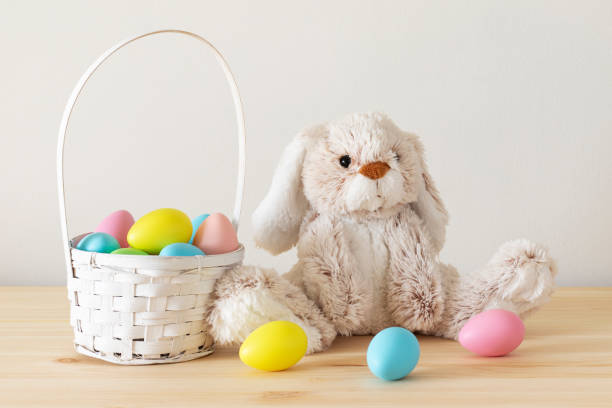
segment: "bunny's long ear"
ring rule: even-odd
[[[435,247],[436,252],[440,251],[445,241],[446,229],[448,222],[448,213],[430,174],[426,163],[423,145],[415,135],[410,135],[414,137],[414,143],[416,150],[420,157],[419,162],[421,174],[417,181],[418,185],[418,196],[417,201],[411,204],[412,208],[422,219]]]
[[[323,132],[323,126],[318,126],[301,131],[285,149],[276,170],[269,190],[265,198],[259,205],[253,214],[252,219],[254,230],[255,243],[275,255],[287,251],[297,243],[300,226],[305,215],[310,206],[303,192],[302,179],[302,167],[308,149]]]

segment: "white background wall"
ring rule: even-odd
[[[0,1],[0,117],[2,198],[0,202],[0,284],[64,284],[65,276],[60,238],[55,181],[56,134],[64,104],[81,73],[104,50],[128,35],[162,27],[188,28],[208,38],[225,54],[237,78],[244,101],[248,135],[248,170],[240,240],[247,246],[247,262],[287,270],[296,257],[293,252],[275,258],[253,247],[250,215],[264,195],[281,150],[300,128],[354,111],[385,110],[401,127],[421,134],[427,149],[431,169],[452,216],[443,259],[466,271],[481,266],[503,240],[524,236],[548,244],[560,263],[559,285],[612,285],[611,229],[612,217],[612,1],[260,1],[244,2],[58,1]],[[118,54],[96,74],[75,111],[66,151],[66,163],[70,229],[75,234],[92,230],[105,215],[121,207],[138,216],[159,207],[178,207],[193,216],[206,211],[230,212],[234,187],[236,145],[230,95],[211,55],[190,38],[159,38],[143,40]]]

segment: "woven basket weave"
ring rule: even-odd
[[[136,36],[117,44],[99,57],[83,75],[74,89],[66,106],[59,133],[57,165],[60,214],[67,271],[68,298],[71,304],[71,324],[74,329],[74,343],[77,352],[111,362],[122,364],[150,364],[186,361],[210,354],[214,351],[214,341],[206,330],[205,313],[216,280],[223,272],[240,264],[244,256],[244,249],[242,245],[233,253],[205,256],[169,257],[107,254],[87,252],[76,249],[76,244],[83,235],[69,240],[67,225],[63,176],[63,151],[69,119],[75,104],[85,84],[101,64],[115,52],[132,42],[151,35],[172,33],[186,35],[202,42],[213,51],[225,74],[232,93],[238,126],[239,163],[236,196],[232,221],[237,231],[243,192],[245,164],[245,130],[241,102],[236,83],[224,58],[207,40],[195,34],[180,30],[160,30]]]

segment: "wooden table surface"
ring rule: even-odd
[[[0,287],[0,407],[36,406],[41,407],[163,407],[275,405],[327,406],[338,405],[363,406],[375,405],[402,406],[541,406],[612,407],[612,288],[559,288],[551,302],[526,321],[526,339],[512,355],[500,358],[483,358],[472,355],[455,342],[431,337],[419,337],[422,350],[420,363],[408,378],[395,382],[384,382],[371,375],[366,364],[366,350],[370,337],[338,338],[329,351],[306,357],[289,371],[274,373],[260,372],[241,364],[236,349],[219,349],[211,356],[185,363],[150,366],[118,366],[77,354],[72,347],[72,331],[68,322],[69,307],[65,289],[57,287]]]

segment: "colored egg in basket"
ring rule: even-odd
[[[169,245],[168,245],[161,250],[159,254],[161,256],[186,256],[205,255],[205,253],[199,248],[193,245],[186,243],[174,243]]]
[[[134,218],[127,210],[119,210],[112,213],[103,219],[95,230],[95,232],[103,232],[113,236],[119,243],[122,248],[128,248],[127,236],[128,232],[134,223]]]
[[[192,226],[191,221],[187,215],[179,210],[168,208],[163,208],[151,212],[138,219],[130,229],[127,236],[127,241],[131,247],[140,249],[150,254],[158,254],[166,246],[175,243],[187,243],[192,235]]]
[[[214,213],[204,219],[195,234],[193,244],[201,249],[205,253],[209,255],[220,254],[235,251],[239,246],[237,236],[234,228],[230,220],[224,215],[220,213]]]
[[[77,245],[77,249],[90,252],[110,253],[120,248],[119,242],[111,235],[106,233],[100,232],[96,232],[88,235],[81,239]]]

